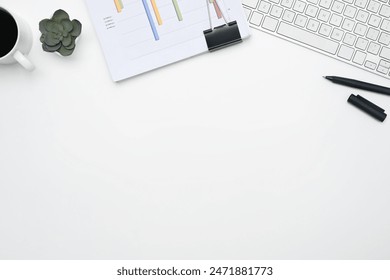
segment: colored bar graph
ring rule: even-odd
[[[157,6],[155,0],[151,0],[151,2],[154,12],[155,15],[158,23],[158,25],[162,25],[162,20]]]
[[[122,0],[114,0],[115,5],[118,13],[120,13],[124,7],[123,4]]]
[[[150,25],[155,39],[157,41],[159,40],[159,36],[154,22],[152,16],[151,12],[148,5],[147,0],[142,0],[144,8],[148,18],[149,22]]]
[[[183,19],[183,17],[179,6],[177,0],[172,0],[177,16],[179,21],[182,21]]]
[[[212,0],[214,6],[218,19],[222,18],[222,13],[220,8],[216,0]]]

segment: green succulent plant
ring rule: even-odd
[[[68,56],[72,54],[76,46],[75,40],[81,33],[82,28],[82,24],[76,19],[70,20],[68,13],[62,10],[57,10],[53,15],[51,19],[43,19],[39,24],[39,29],[43,35],[40,38],[42,45],[43,50],[47,52],[57,52],[64,56]]]

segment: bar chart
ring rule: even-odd
[[[114,0],[114,3],[118,13],[121,13],[124,7],[123,4],[122,0]]]
[[[176,18],[179,22],[183,21],[184,19],[181,7],[181,5],[188,5],[185,0],[171,0],[167,1],[161,0],[137,0],[142,3],[142,7],[143,5],[145,15],[148,20],[149,25],[155,41],[159,41],[160,37],[159,32],[157,26],[162,26],[164,23],[164,19],[160,12],[160,6],[166,10],[167,6],[175,12]],[[217,0],[206,0],[202,3],[208,3],[214,7],[216,17],[220,20],[223,16],[220,5]],[[131,8],[131,5],[134,5],[134,1],[126,0],[114,0],[114,4],[117,12],[122,13],[124,6],[123,2]],[[200,0],[198,0],[198,2],[203,2]]]
[[[142,4],[144,11],[144,15],[147,19],[152,33],[155,41],[159,41],[160,37],[158,29],[158,26],[162,26],[164,23],[164,18],[160,11],[160,8],[174,10],[177,21],[181,22],[185,20],[182,10],[181,6],[189,5],[183,0],[171,0],[167,1],[161,0],[139,0]],[[131,7],[134,3],[134,1],[124,0],[113,0],[117,13],[122,13],[125,6]],[[221,19],[223,16],[220,5],[217,0],[206,0],[202,3],[208,3],[214,7],[216,18]]]

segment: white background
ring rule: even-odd
[[[255,30],[251,38],[241,44],[215,53],[202,55],[117,84],[111,82],[98,41],[83,1],[52,1],[3,0],[2,4],[15,11],[32,25],[35,41],[30,56],[38,68],[30,74],[17,65],[0,67],[0,259],[305,259],[381,259],[390,257],[390,174],[389,170],[390,146],[389,120],[380,123],[347,103],[349,93],[359,94],[390,111],[390,97],[335,85],[323,79],[323,75],[339,75],[390,86],[388,80]],[[42,52],[39,40],[38,22],[61,7],[83,23],[83,32],[74,55],[67,58]]]

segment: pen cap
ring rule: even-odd
[[[378,120],[382,122],[386,119],[387,115],[383,109],[364,98],[359,95],[355,96],[356,95],[351,94],[348,100],[349,103],[357,107],[370,115]]]

